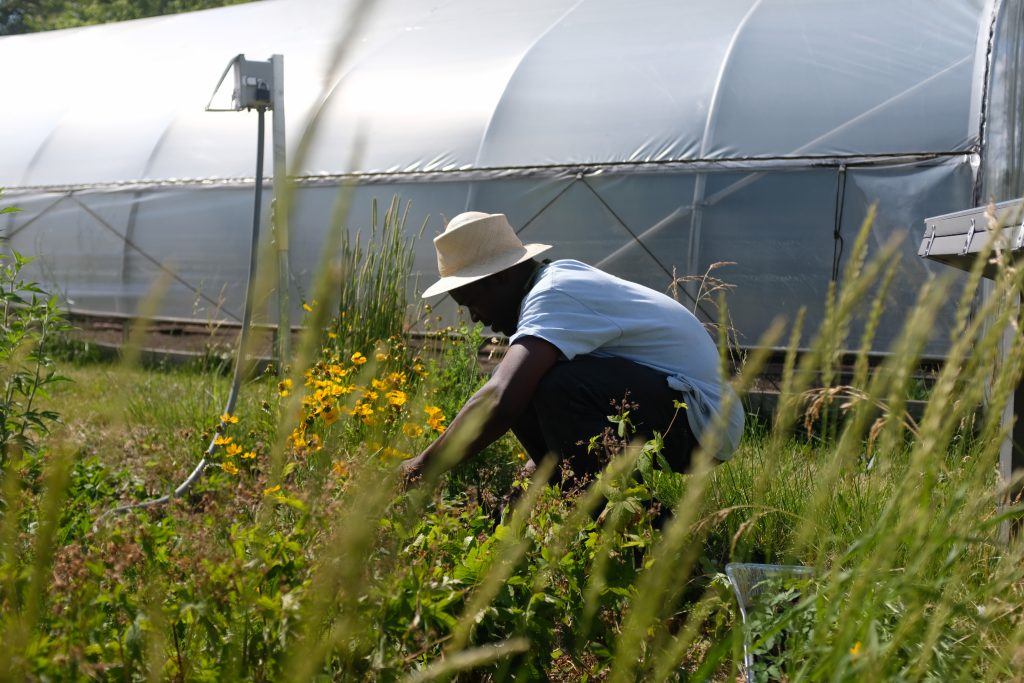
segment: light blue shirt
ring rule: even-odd
[[[738,445],[743,432],[744,410],[731,389],[719,376],[719,353],[713,340],[698,319],[686,308],[665,294],[611,275],[576,260],[559,260],[542,267],[521,305],[518,328],[509,341],[528,336],[541,338],[555,346],[567,360],[585,354],[598,357],[621,357],[666,373],[668,386],[683,393],[689,425],[698,440],[704,446],[708,432],[718,415],[725,395],[732,395],[731,407],[715,458],[728,461]]]

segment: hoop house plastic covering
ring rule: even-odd
[[[411,201],[410,231],[427,221],[409,284],[432,281],[436,272],[430,237],[441,230],[443,218],[467,209],[505,212],[525,240],[555,243],[554,257],[574,257],[664,291],[674,274],[699,274],[716,261],[736,262],[719,274],[737,285],[729,304],[744,344],[754,344],[773,318],[807,307],[809,329],[820,319],[825,292],[871,202],[880,206],[871,241],[875,248],[896,233],[918,234],[923,217],[968,207],[982,194],[986,95],[1003,110],[998,136],[1004,150],[1017,144],[1008,128],[1019,125],[1020,31],[1001,27],[995,42],[1016,40],[1018,48],[990,47],[998,16],[1019,11],[1020,1],[966,0],[690,0],[509,0],[505,2],[397,0],[375,3],[349,43],[338,73],[325,79],[332,54],[354,18],[346,4],[330,0],[268,0],[214,10],[80,29],[0,39],[7,105],[0,113],[5,142],[0,168],[6,203],[23,208],[2,225],[8,244],[36,257],[37,275],[65,292],[72,310],[130,314],[163,270],[176,273],[163,298],[161,315],[178,318],[238,320],[249,241],[256,114],[203,112],[217,78],[230,57],[284,55],[289,159],[317,102],[327,97],[313,149],[300,168],[292,233],[293,301],[306,295],[343,176],[359,178],[348,226],[367,231],[371,199]],[[916,257],[907,238],[903,264],[876,347],[885,349],[932,267]],[[941,353],[946,336],[940,328],[930,350]],[[364,142],[354,169],[351,165],[355,141]]]

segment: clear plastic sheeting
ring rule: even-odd
[[[437,276],[430,238],[442,230],[445,219],[467,209],[505,212],[524,240],[553,243],[552,257],[574,257],[664,291],[676,276],[698,275],[717,262],[733,262],[715,273],[736,285],[728,303],[743,344],[755,345],[772,320],[807,308],[809,329],[819,320],[830,281],[842,270],[844,241],[852,240],[871,203],[879,203],[873,241],[906,233],[905,264],[875,347],[883,351],[896,336],[903,311],[932,272],[912,251],[924,217],[967,207],[984,193],[1020,185],[1022,0],[843,0],[825,3],[802,0],[640,0],[519,0],[481,4],[472,0],[383,0],[373,3],[338,72],[328,79],[328,64],[351,19],[351,3],[331,0],[268,0],[225,8],[95,27],[0,39],[10,104],[0,112],[6,152],[0,157],[0,186],[23,211],[0,220],[7,244],[36,257],[34,274],[65,294],[72,309],[131,315],[147,292],[159,287],[162,317],[236,322],[245,286],[255,148],[255,115],[203,112],[225,64],[239,52],[254,60],[283,54],[290,160],[317,101],[325,102],[312,151],[295,173],[299,185],[291,227],[292,302],[305,300],[343,178],[357,180],[349,231],[369,230],[371,200],[386,204],[394,194],[412,203],[407,230],[425,228],[407,284],[412,295]],[[710,302],[695,302],[696,286],[675,288],[682,301],[708,319],[716,315]],[[945,316],[928,351],[942,353],[951,319]],[[274,320],[272,300],[257,304],[263,320]],[[449,319],[455,307],[442,299],[436,310]]]

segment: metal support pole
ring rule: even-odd
[[[289,296],[290,282],[289,238],[288,216],[283,212],[272,210],[273,231],[277,248],[278,266],[278,328],[277,341],[278,375],[283,376],[285,367],[291,357],[291,330]],[[278,198],[286,191],[287,174],[285,135],[284,79],[283,56],[276,54],[271,57],[273,72],[272,114],[273,190],[275,209]]]
[[[1008,399],[1002,417],[1002,425],[1012,425],[1000,447],[999,460],[999,471],[1001,483],[1009,485],[1012,480],[1014,472],[1020,472],[1024,467],[1024,382],[1016,387],[1013,393]],[[1000,351],[1002,361],[999,367],[1005,367],[1005,361],[1015,340],[1016,332],[1010,324],[1003,334]],[[1008,542],[1012,536],[1020,533],[1020,521],[1003,521],[1000,530],[1000,534],[1004,542]],[[1007,487],[1005,504],[1012,504],[1017,496],[1021,494],[1021,485],[1015,485]],[[1019,310],[1020,303],[1019,296],[1016,304]]]

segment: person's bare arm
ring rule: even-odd
[[[536,337],[524,337],[511,345],[489,381],[469,399],[451,423],[448,429],[419,455],[402,462],[402,475],[408,481],[417,479],[431,467],[450,468],[462,460],[476,455],[510,429],[526,410],[541,379],[558,359],[559,351],[553,344]]]

